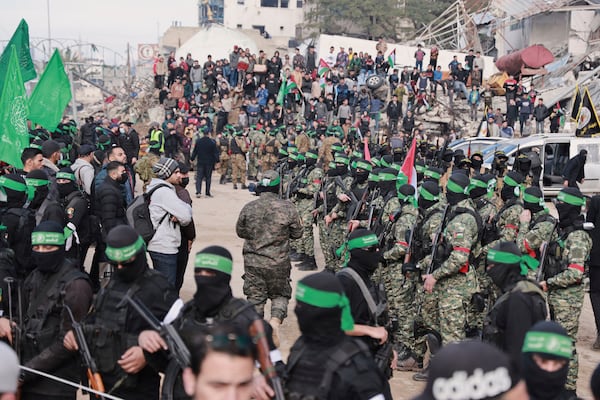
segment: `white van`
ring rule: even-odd
[[[513,165],[516,152],[527,153],[534,151],[538,152],[542,165],[542,172],[540,178],[540,186],[545,196],[556,196],[563,186],[562,172],[569,159],[577,155],[582,148],[588,151],[585,167],[585,181],[580,187],[582,193],[589,195],[600,194],[600,137],[579,138],[571,134],[548,134],[534,135],[524,138],[508,140],[488,147],[484,153],[484,167],[490,168],[493,161],[495,150],[502,150],[509,158],[508,164]]]

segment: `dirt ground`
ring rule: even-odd
[[[210,245],[220,245],[229,249],[233,255],[234,261],[234,267],[232,281],[233,294],[243,298],[242,287],[243,261],[242,252],[243,240],[237,237],[235,230],[235,226],[239,212],[246,203],[253,200],[255,196],[246,190],[233,190],[232,184],[218,185],[218,177],[215,173],[212,180],[213,184],[211,190],[213,198],[204,197],[193,200],[194,219],[198,236],[193,245],[191,260],[196,252]],[[580,327],[577,348],[580,362],[578,392],[579,396],[585,399],[592,399],[589,387],[589,380],[594,368],[600,361],[600,352],[590,349],[596,335],[593,317],[588,295],[586,296],[584,307],[580,321]],[[394,398],[399,400],[410,399],[419,393],[423,388],[425,384],[411,380],[412,373],[394,372],[394,376],[391,381],[391,385]],[[295,302],[292,298],[289,307],[289,314],[281,329],[281,347],[285,360],[291,346],[299,335],[299,331],[293,310]],[[186,301],[192,298],[195,288],[193,277],[193,263],[190,261],[181,295]],[[295,290],[297,281],[309,273],[292,268],[292,286]],[[319,247],[316,251],[317,262],[322,269],[324,259]],[[192,177],[188,189],[193,195],[194,191],[194,178]]]

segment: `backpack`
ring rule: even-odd
[[[163,187],[169,187],[165,184],[160,184],[145,193],[135,197],[131,204],[126,208],[126,216],[128,224],[142,237],[147,245],[153,237],[156,231],[151,219],[149,208],[152,194],[157,190]],[[160,220],[157,226],[160,226],[169,213],[166,213]]]

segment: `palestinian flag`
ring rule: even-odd
[[[396,54],[396,49],[394,49],[388,56],[388,63],[390,68],[392,68],[395,66]]]
[[[283,80],[280,87],[277,98],[276,103],[282,105],[286,96],[294,90],[295,90],[299,89],[296,83],[291,76],[287,80]]]
[[[323,77],[329,72],[330,68],[328,64],[321,58],[319,61],[318,71],[318,75],[322,78]]]

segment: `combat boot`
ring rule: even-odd
[[[238,189],[237,184],[234,183],[233,185],[233,189],[236,190]]]
[[[593,344],[592,348],[595,350],[600,350],[600,335],[598,335],[595,342]]]
[[[226,177],[225,175],[221,175],[221,177],[219,183],[222,185],[226,183]]]
[[[294,262],[298,262],[305,261],[306,257],[306,255],[302,253],[299,253],[294,250],[290,254],[290,261]]]
[[[396,369],[400,371],[409,371],[420,372],[423,367],[423,360],[419,358],[413,354],[403,360],[399,360],[397,363]]]
[[[427,381],[429,376],[429,367],[431,363],[431,361],[430,361],[427,367],[420,372],[415,373],[412,378],[415,381]]]
[[[275,345],[275,347],[279,348],[280,344],[279,333],[279,328],[282,322],[280,319],[273,317],[269,320],[269,324],[271,325],[272,329],[272,336],[273,342]]]
[[[248,189],[247,185],[246,184],[242,184],[241,187],[241,189],[245,190]]]
[[[297,267],[299,271],[312,271],[317,269],[318,268],[314,256],[306,256],[306,257]]]

